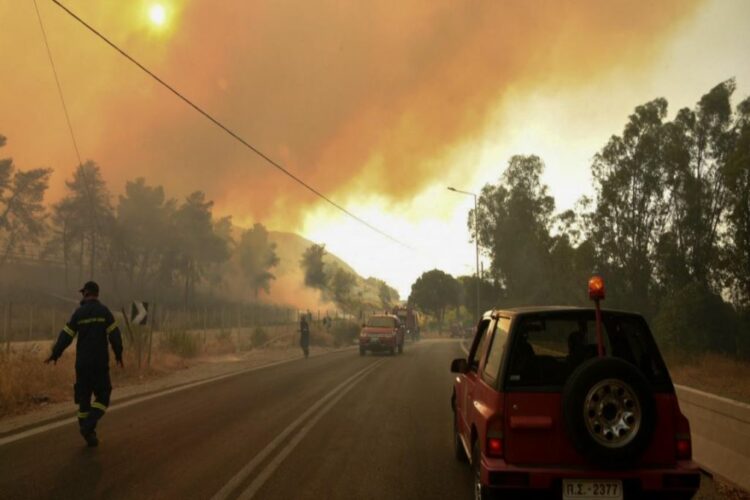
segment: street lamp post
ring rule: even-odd
[[[475,208],[474,213],[474,232],[476,255],[476,317],[478,322],[481,316],[480,306],[480,282],[481,280],[479,268],[479,259],[478,236],[477,213],[478,213],[477,206],[478,208],[477,202],[478,198],[476,194],[471,192],[459,190],[450,186],[447,189],[454,192],[467,195],[473,196]]]

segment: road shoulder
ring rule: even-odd
[[[190,367],[155,378],[145,379],[141,382],[119,387],[114,386],[112,401],[113,406],[133,399],[199,383],[297,360],[301,358],[301,351],[295,347],[286,349],[266,349],[254,352],[245,357],[231,356],[215,356],[209,357]],[[71,401],[49,404],[27,413],[0,418],[0,438],[5,436],[70,417],[75,414],[76,408],[72,400],[72,387],[71,390]],[[347,346],[343,348],[332,348],[312,347],[311,358],[355,348]]]

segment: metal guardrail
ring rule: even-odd
[[[682,413],[690,420],[694,460],[709,473],[716,474],[750,492],[750,405],[685,386],[675,385]]]

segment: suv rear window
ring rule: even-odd
[[[506,373],[505,386],[510,389],[531,389],[555,391],[561,390],[571,373],[585,361],[597,356],[597,347],[594,311],[567,311],[549,313],[527,314],[518,318],[512,333],[512,347]],[[671,383],[662,359],[645,322],[640,316],[603,312],[603,337],[606,355],[621,358],[638,367],[656,390],[670,390]]]
[[[370,317],[367,322],[367,327],[382,328],[392,328],[396,326],[394,318],[386,317]]]

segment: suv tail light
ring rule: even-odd
[[[497,458],[504,456],[504,437],[502,427],[503,423],[503,419],[499,416],[495,416],[488,422],[485,452],[487,456]]]
[[[688,460],[692,459],[692,449],[691,440],[689,435],[681,434],[677,434],[676,437],[675,444],[676,458],[679,460]]]
[[[677,460],[692,460],[692,445],[691,440],[690,425],[688,420],[678,409],[677,416],[675,440],[675,452]]]
[[[504,445],[502,437],[488,437],[487,442],[486,452],[488,456],[493,457],[502,457],[504,450]]]

